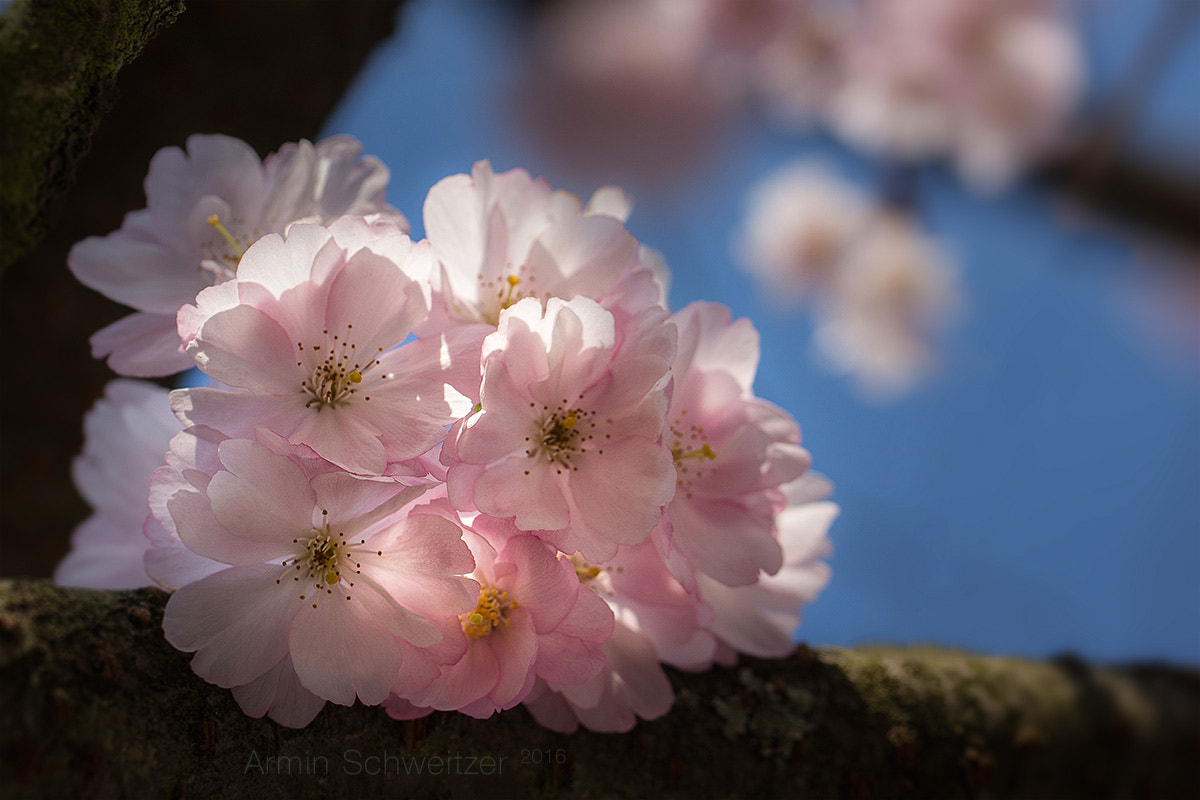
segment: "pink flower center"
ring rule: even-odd
[[[316,361],[305,378],[301,380],[301,390],[312,398],[305,403],[306,407],[318,406],[318,411],[327,407],[336,408],[349,402],[364,388],[364,379],[372,368],[380,364],[378,357],[359,360],[356,343],[349,341],[353,325],[348,324],[345,337],[335,333],[330,340],[328,330],[323,331],[327,339],[321,344],[310,344],[307,348],[313,355],[309,362]],[[304,343],[297,342],[298,349],[303,353],[306,349]],[[364,393],[361,399],[369,401],[371,396]],[[381,379],[391,378],[390,374],[377,376]],[[304,361],[298,361],[296,366],[305,367]],[[384,353],[381,346],[375,355]]]
[[[317,608],[316,600],[322,592],[332,596],[335,588],[344,593],[345,600],[351,600],[350,590],[355,586],[352,576],[361,574],[361,563],[356,558],[359,554],[354,550],[364,544],[366,540],[348,541],[344,532],[334,532],[328,520],[328,511],[322,510],[326,520],[321,528],[313,530],[310,536],[293,538],[293,543],[299,546],[297,555],[282,562],[283,566],[293,568],[290,572],[293,582],[299,583],[304,593],[299,596],[303,600],[312,600],[312,607]],[[376,555],[382,556],[382,551],[374,551]],[[283,576],[275,581],[282,584]]]
[[[520,268],[516,274],[510,274],[500,280],[485,280],[482,274],[476,275],[480,285],[481,313],[485,320],[493,325],[498,325],[500,312],[526,297],[537,297],[537,294],[530,285],[535,281],[536,276],[530,275],[524,279],[525,286],[521,290],[517,289],[523,282],[519,274],[524,268]]]
[[[505,591],[489,586],[483,585],[480,590],[478,603],[474,611],[459,616],[465,633],[474,640],[490,635],[494,629],[502,625],[508,627],[512,621],[505,616],[509,610],[519,607],[515,600],[509,600]]]
[[[568,402],[565,398],[558,407],[553,409],[547,405],[543,405],[544,414],[538,423],[536,433],[524,439],[529,445],[525,451],[527,457],[540,458],[557,465],[561,474],[562,468],[579,469],[571,465],[571,458],[583,450],[585,444],[594,438],[593,430],[595,429],[594,412],[568,406]],[[536,404],[531,402],[530,407],[536,408]]]
[[[573,564],[577,578],[582,585],[587,586],[602,596],[613,597],[610,574],[613,570],[613,566],[601,566],[593,564],[582,557],[578,552],[568,556],[560,551],[557,557],[566,558]],[[619,566],[616,571],[621,572]]]

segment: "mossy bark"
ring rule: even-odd
[[[1046,662],[979,656],[937,649],[800,649],[792,658],[775,661],[746,659],[737,668],[671,674],[678,698],[671,712],[626,734],[554,734],[519,708],[482,721],[447,712],[408,724],[391,720],[378,708],[328,706],[309,727],[297,731],[243,715],[228,691],[206,684],[189,670],[188,657],[165,642],[159,625],[167,596],[160,591],[101,592],[58,588],[44,582],[0,581],[0,772],[4,797],[391,797],[700,798],[803,797],[809,798],[1200,797],[1200,678],[1194,670],[1157,666],[1106,668],[1068,659]]]
[[[185,0],[17,0],[0,21],[0,109],[0,155],[4,164],[4,179],[0,186],[0,271],[8,266],[37,243],[46,227],[45,209],[66,190],[100,120],[112,103],[117,75],[122,67],[138,55],[148,41],[182,12]]]

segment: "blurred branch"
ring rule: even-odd
[[[1061,186],[1081,204],[1116,222],[1200,252],[1200,174],[1181,175],[1169,165],[1121,155],[1168,63],[1193,29],[1200,7],[1196,0],[1171,0],[1163,5],[1158,17],[1136,51],[1123,76],[1092,113],[1090,123],[1079,128],[1088,132],[1041,165],[1041,177]]]
[[[1013,797],[1200,797],[1200,676],[1193,670],[1161,666],[1105,668],[1070,659],[1048,662],[978,656],[937,649],[800,649],[790,660],[745,660],[741,668],[670,674],[679,698],[669,715],[624,734],[557,734],[541,727],[519,708],[483,721],[444,712],[410,724],[392,721],[378,708],[329,706],[304,730],[291,730],[243,715],[228,691],[205,683],[190,671],[188,657],[165,642],[160,627],[166,595],[159,591],[105,592],[61,589],[42,582],[0,582],[0,769],[5,797],[83,796],[496,797]],[[400,759],[421,760],[423,774],[407,774]],[[491,775],[479,770],[490,757]]]
[[[182,12],[184,0],[17,0],[0,21],[0,101],[0,153],[4,174],[0,199],[0,272],[37,243],[46,228],[46,208],[66,190],[99,122],[111,106],[118,72],[141,52],[145,44]]]
[[[1071,147],[1065,148],[1043,163],[1034,175],[1063,191],[1076,205],[1093,212],[1113,223],[1200,252],[1200,175],[1183,175],[1164,164],[1157,164],[1128,157],[1114,157],[1111,140],[1102,132],[1094,137],[1079,140]]]

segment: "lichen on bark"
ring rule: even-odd
[[[87,796],[92,797],[365,797],[720,798],[775,797],[930,798],[1059,797],[1200,797],[1200,677],[1195,670],[1165,666],[1101,667],[1070,658],[1045,661],[980,656],[935,648],[809,649],[782,660],[745,659],[735,668],[670,674],[678,700],[667,715],[624,734],[559,734],[542,728],[520,707],[483,721],[447,712],[406,724],[389,719],[380,708],[328,706],[308,727],[297,731],[245,716],[226,690],[206,684],[189,670],[188,657],[164,641],[160,626],[166,595],[156,590],[114,592],[62,589],[41,581],[0,581],[0,787],[5,797]]]

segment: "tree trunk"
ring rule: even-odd
[[[625,734],[558,734],[544,729],[519,707],[483,721],[448,712],[407,724],[389,719],[380,708],[328,706],[308,727],[297,731],[245,716],[226,690],[208,684],[189,671],[189,657],[168,645],[159,627],[167,595],[157,590],[112,592],[66,589],[35,581],[4,581],[0,583],[0,754],[4,797],[390,797],[967,798],[1031,797],[1194,798],[1200,794],[1200,676],[1194,670],[1163,666],[1099,667],[1068,657],[1049,662],[981,656],[933,648],[809,649],[781,661],[745,659],[737,668],[670,674],[678,697],[672,711]]]

